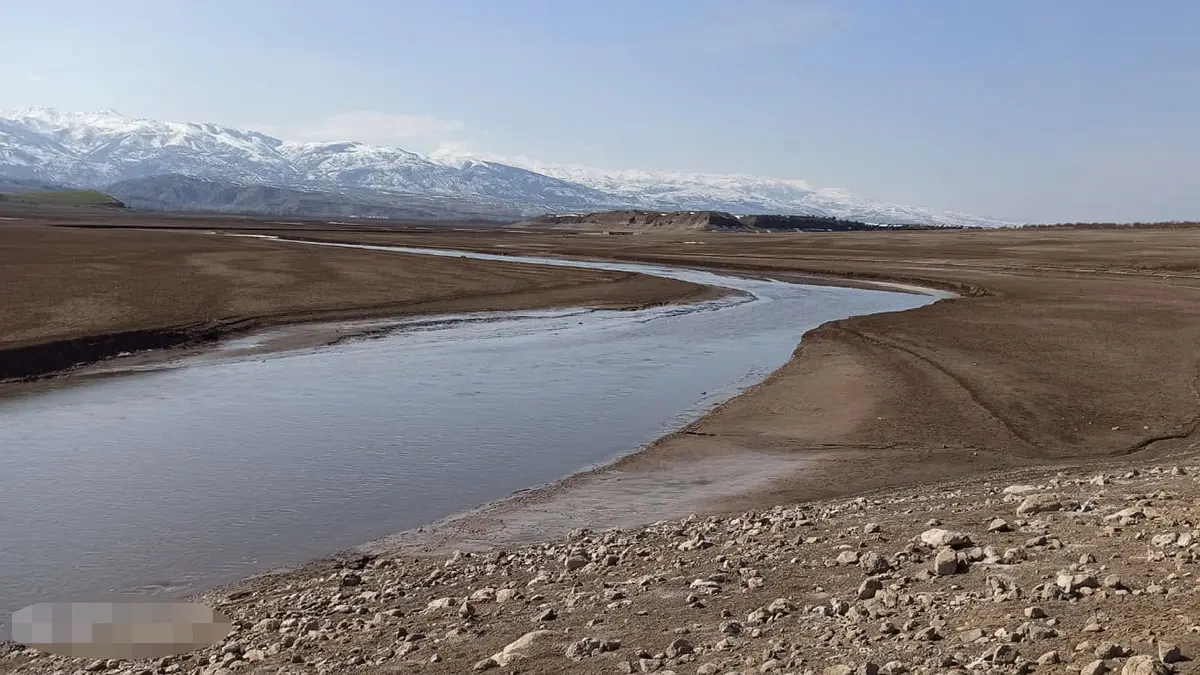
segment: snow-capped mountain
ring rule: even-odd
[[[351,142],[290,142],[260,133],[205,123],[179,123],[125,117],[113,111],[72,113],[46,109],[29,109],[0,115],[0,175],[93,188],[157,176],[180,175],[232,183],[337,192],[370,190],[399,199],[406,197],[470,202],[494,211],[498,216],[622,208],[708,210],[830,216],[885,224],[910,223],[997,226],[1006,223],[958,214],[898,206],[862,199],[840,190],[816,190],[803,181],[770,179],[751,176],[632,171],[605,171],[572,165],[549,165],[526,160],[503,160],[443,152],[428,156],[406,150]]]

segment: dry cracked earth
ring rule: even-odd
[[[1200,522],[1200,465],[1180,464],[1038,470],[762,511],[662,522],[634,530],[574,531],[568,538],[528,547],[438,558],[351,557],[226,588],[200,598],[234,619],[233,633],[211,649],[153,661],[82,661],[47,655],[15,645],[0,649],[0,672],[224,675],[262,673],[634,673],[884,675],[940,673],[1060,673],[1146,675],[1191,672],[1200,653]]]

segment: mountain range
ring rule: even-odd
[[[103,190],[134,207],[167,210],[201,210],[321,216],[514,219],[533,215],[610,209],[713,210],[736,214],[767,213],[831,217],[881,224],[999,226],[1011,223],[955,213],[894,205],[858,197],[840,189],[815,189],[802,181],[727,174],[597,170],[575,165],[547,165],[528,160],[508,161],[442,152],[431,155],[357,142],[296,142],[215,124],[170,122],[126,117],[114,111],[78,113],[36,108],[0,114],[0,178]]]

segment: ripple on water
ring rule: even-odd
[[[0,522],[0,609],[15,609],[35,602],[69,600],[102,589],[173,593],[299,562],[429,522],[613,459],[690,421],[787,361],[803,332],[831,319],[915,307],[933,301],[925,296],[725,278],[710,273],[652,267],[649,272],[700,283],[717,282],[753,295],[690,306],[627,311],[553,311],[406,321],[409,329],[385,333],[375,339],[255,358],[195,358],[175,367],[0,402],[0,445],[6,454],[0,481],[5,516]],[[645,490],[650,479],[666,500],[674,489],[662,477],[621,480],[620,490]],[[582,507],[604,510],[614,503],[598,492]],[[642,272],[640,265],[572,264]],[[657,501],[625,514],[649,515]],[[709,479],[695,475],[683,487]]]

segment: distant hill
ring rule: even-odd
[[[115,196],[132,208],[143,210],[172,212],[191,211],[253,215],[269,215],[316,218],[364,218],[425,220],[451,218],[470,220],[495,218],[495,213],[472,203],[449,199],[390,194],[372,190],[334,190],[302,189],[255,184],[249,185],[226,181],[173,174],[121,181],[105,187],[105,191]]]
[[[620,232],[676,232],[701,231],[780,232],[793,231],[828,232],[862,231],[884,229],[946,229],[933,226],[915,225],[900,225],[882,226],[857,221],[815,216],[779,215],[738,215],[716,211],[673,211],[620,210],[581,214],[549,214],[515,223],[512,227],[525,227]]]
[[[13,192],[0,194],[0,201],[27,204],[40,204],[123,208],[126,204],[102,192],[91,190],[64,190]]]

